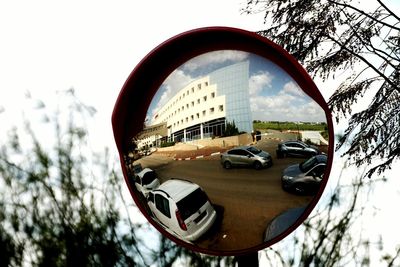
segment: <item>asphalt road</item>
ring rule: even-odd
[[[276,216],[290,208],[307,205],[313,197],[293,195],[282,190],[281,185],[281,179],[282,171],[288,166],[305,160],[300,158],[291,158],[277,159],[275,151],[278,141],[272,140],[258,141],[257,147],[270,152],[273,158],[273,166],[260,170],[255,170],[251,168],[236,168],[228,170],[224,169],[220,163],[220,156],[213,156],[200,159],[184,161],[171,161],[158,159],[154,156],[143,160],[142,164],[155,169],[162,183],[171,178],[179,178],[186,179],[198,184],[205,190],[211,201],[218,209],[220,220],[212,231],[195,244],[201,247],[219,251],[228,251],[252,248],[263,243],[262,236],[267,224]]]

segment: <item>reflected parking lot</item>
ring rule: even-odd
[[[198,240],[195,244],[203,248],[218,250],[234,250],[257,246],[263,242],[263,235],[266,225],[278,215],[289,209],[308,205],[313,198],[312,196],[300,196],[288,193],[282,190],[281,179],[283,170],[289,165],[302,162],[304,158],[277,158],[275,150],[280,141],[276,139],[264,138],[254,146],[270,153],[274,162],[273,166],[259,170],[247,168],[224,169],[220,162],[220,154],[189,160],[176,160],[154,153],[138,161],[145,167],[150,167],[156,171],[162,184],[172,178],[183,178],[189,180],[204,189],[213,204],[219,207],[221,219],[216,231],[211,231],[205,237]]]

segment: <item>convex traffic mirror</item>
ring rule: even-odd
[[[262,249],[284,238],[303,222],[318,201],[326,184],[331,167],[333,151],[333,130],[330,112],[316,85],[297,61],[284,50],[267,39],[240,29],[215,27],[194,30],[177,36],[160,45],[145,57],[132,72],[123,87],[116,103],[112,119],[114,133],[126,182],[134,200],[144,215],[157,230],[180,245],[199,252],[215,255],[232,255],[245,254]]]

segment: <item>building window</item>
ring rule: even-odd
[[[223,105],[219,105],[219,111],[223,112],[221,111],[225,110],[223,109]]]
[[[205,116],[206,116],[206,110],[203,110],[202,115]]]
[[[201,84],[198,84],[198,88],[200,91],[201,87]]]
[[[214,112],[214,107],[210,108],[210,114],[213,114]]]
[[[206,80],[205,85],[206,86],[208,86],[208,82]]]
[[[194,105],[194,101],[192,101],[191,104],[192,108]]]
[[[211,94],[211,98],[215,98],[215,92],[212,92]]]
[[[184,106],[182,106],[182,112],[184,110]]]
[[[194,93],[194,87],[191,88],[192,93]]]
[[[187,116],[185,120],[186,120],[187,123],[188,121],[188,117]]]
[[[186,107],[189,108],[189,104],[186,104]]]
[[[189,90],[187,90],[187,95],[189,95]]]
[[[191,119],[193,122],[194,118],[194,115],[191,115]]]
[[[196,113],[196,117],[199,118],[200,118],[200,117],[199,113]]]
[[[200,104],[200,99],[197,99],[197,104]]]
[[[203,99],[205,103],[207,100],[207,96],[204,96]]]

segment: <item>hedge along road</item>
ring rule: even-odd
[[[155,169],[162,183],[174,177],[189,180],[199,185],[205,190],[211,201],[217,207],[223,207],[223,212],[219,212],[222,220],[212,231],[195,243],[202,248],[227,251],[245,249],[262,244],[263,233],[268,223],[277,215],[293,207],[305,206],[312,200],[312,196],[298,196],[283,191],[281,187],[281,179],[282,171],[288,166],[305,160],[300,158],[291,158],[277,159],[275,149],[279,141],[275,140],[262,140],[256,146],[271,153],[274,163],[272,167],[259,170],[255,170],[251,168],[236,168],[227,170],[222,167],[219,155],[192,160],[178,161],[165,161],[160,165],[156,164],[158,156],[154,155],[142,161],[143,167],[150,167]]]

